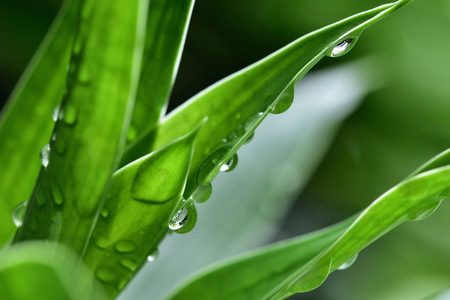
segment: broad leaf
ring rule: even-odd
[[[192,157],[194,142],[199,129],[197,129],[187,135],[171,142],[166,146],[128,165],[115,173],[112,181],[111,188],[90,242],[83,258],[95,272],[97,277],[105,286],[109,295],[116,296],[146,261],[148,256],[157,249],[158,244],[168,231],[168,226],[171,216],[180,209],[186,209],[188,213],[187,217],[180,220],[181,230],[194,227],[196,219],[196,213],[193,204],[181,201]]]
[[[49,299],[53,300],[68,299],[74,300],[95,299],[107,299],[106,295],[98,282],[94,279],[91,271],[82,263],[80,263],[78,256],[74,254],[71,249],[55,243],[34,241],[32,242],[23,243],[4,249],[0,254],[0,299],[33,299],[40,300]],[[78,273],[78,278],[74,280],[74,273]]]
[[[135,96],[143,47],[145,23],[148,1],[144,0],[135,0],[131,1],[119,0],[104,2],[89,0],[82,3],[68,77],[67,90],[57,116],[57,121],[49,145],[42,154],[42,168],[25,216],[24,225],[19,228],[15,241],[34,239],[48,239],[57,240],[71,246],[80,256],[86,244],[104,198],[105,190],[115,169],[125,142],[125,135]]]
[[[127,140],[130,142],[147,130],[153,128],[164,114],[177,71],[183,48],[194,0],[152,0],[150,4],[147,25],[144,53],[142,63],[139,87],[133,112],[132,120],[128,131]]]
[[[52,26],[24,74],[12,94],[7,105],[2,113],[0,121],[0,164],[2,172],[2,177],[0,181],[0,245],[4,244],[14,233],[15,229],[11,219],[11,215],[15,206],[29,198],[40,167],[38,152],[48,141],[54,125],[52,118],[52,112],[61,102],[65,87],[67,68],[70,56],[76,20],[76,14],[79,0],[67,0],[63,5]]]

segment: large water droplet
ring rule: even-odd
[[[244,127],[245,131],[247,131],[251,130],[254,125],[262,118],[263,114],[264,113],[260,112],[258,114],[252,117],[247,120]]]
[[[356,254],[343,264],[336,269],[339,270],[344,270],[352,266],[355,262],[358,256],[358,254]]]
[[[157,248],[155,248],[155,249],[151,251],[147,258],[147,261],[151,262],[156,260],[159,254],[159,252]]]
[[[52,118],[54,122],[55,120],[55,123],[58,119],[59,112],[60,108],[59,104],[58,106],[56,106],[52,113]]]
[[[428,217],[435,212],[438,207],[439,207],[443,200],[439,201],[435,201],[426,203],[409,212],[407,215],[408,220],[413,221],[419,221],[423,220]]]
[[[64,202],[64,197],[63,193],[59,187],[55,182],[51,187],[51,192],[54,203],[59,206],[63,204]]]
[[[193,194],[191,198],[192,198],[192,200],[198,203],[202,203],[207,201],[210,197],[212,193],[212,187],[210,183],[209,183],[198,187]]]
[[[279,114],[284,112],[292,105],[294,98],[294,86],[292,85],[287,87],[285,91],[279,96],[276,103],[271,112],[273,114]]]
[[[202,184],[202,183],[211,172],[220,162],[227,153],[231,150],[231,146],[227,145],[224,145],[224,146],[216,150],[210,154],[203,160],[198,169],[197,174],[197,184]]]
[[[354,40],[353,38],[348,38],[343,40],[336,45],[331,52],[331,57],[338,57],[342,56],[351,50]]]
[[[169,224],[169,229],[177,233],[186,233],[192,230],[195,225],[197,218],[197,212],[194,204],[190,200],[189,202],[185,202],[185,206],[178,210],[172,218]]]
[[[50,145],[48,144],[46,144],[41,150],[40,154],[40,158],[42,166],[46,168],[49,164],[50,149]]]
[[[68,103],[60,110],[59,114],[58,119],[62,119],[68,125],[73,125],[76,123],[77,119],[77,112],[75,107],[69,103]]]
[[[228,160],[228,161],[221,165],[220,170],[222,172],[228,172],[232,170],[236,167],[238,161],[238,157],[236,153]]]
[[[103,250],[109,247],[110,245],[110,241],[106,237],[100,236],[96,238],[95,243],[97,247]]]
[[[16,227],[18,227],[22,226],[24,217],[25,215],[27,204],[26,200],[25,202],[22,202],[17,205],[16,206],[13,211],[12,218],[13,221]]]
[[[111,268],[110,267],[100,266],[102,267],[98,267],[95,273],[96,277],[101,281],[105,283],[111,284],[115,284],[119,278],[118,279],[119,274]]]
[[[136,249],[136,245],[131,241],[124,240],[117,242],[114,247],[115,250],[120,253],[130,253],[135,251]]]

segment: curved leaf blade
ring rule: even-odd
[[[153,128],[165,113],[169,97],[175,78],[177,72],[193,6],[194,0],[152,0],[150,4],[148,17],[144,52],[140,80],[131,122],[127,137],[128,143],[146,131]]]
[[[75,39],[68,80],[68,90],[62,104],[51,140],[48,162],[41,169],[40,176],[27,209],[23,226],[19,228],[15,240],[46,239],[57,240],[71,246],[78,254],[82,254],[104,199],[105,192],[122,151],[125,141],[125,135],[135,96],[143,47],[145,20],[148,4],[148,0],[135,0],[131,1],[119,0],[102,2],[87,0],[81,7],[77,38]]]
[[[70,57],[76,21],[76,14],[79,0],[67,0],[63,5],[45,38],[10,97],[7,105],[3,111],[0,120],[0,140],[2,145],[0,150],[0,163],[3,175],[0,181],[0,245],[4,244],[13,234],[16,229],[11,221],[11,215],[15,206],[29,198],[40,167],[38,154],[42,147],[47,143],[54,125],[52,118],[52,112],[61,102],[65,86],[67,67]]]

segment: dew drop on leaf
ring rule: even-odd
[[[252,129],[252,128],[258,121],[263,115],[262,111],[261,113],[260,111],[258,114],[254,116],[249,118],[246,122],[244,127],[245,131],[248,131]]]
[[[117,242],[114,247],[115,250],[120,253],[130,253],[135,251],[136,250],[136,246],[134,242],[125,240],[123,240],[118,242]]]
[[[137,269],[138,265],[133,259],[128,258],[124,258],[120,260],[120,264],[127,269],[132,272],[133,272]]]
[[[64,197],[63,193],[60,188],[56,183],[53,183],[51,186],[51,192],[54,203],[59,206],[63,204],[64,202]]]
[[[106,237],[100,236],[98,237],[97,237],[95,241],[95,245],[99,248],[103,250],[109,247],[110,243],[110,242]]]
[[[57,107],[56,106],[52,113],[52,118],[54,122],[55,120],[55,123],[58,119],[59,112],[60,108],[59,104]]]
[[[109,214],[109,211],[107,207],[103,207],[101,211],[101,215],[103,218],[107,218]]]
[[[169,223],[169,229],[177,233],[186,233],[192,230],[196,224],[197,216],[197,212],[194,204],[190,201],[185,202],[185,206],[178,210],[172,218]]]
[[[40,158],[42,166],[46,168],[49,164],[50,149],[50,145],[48,144],[46,144],[41,150],[40,154]]]
[[[19,203],[19,204],[14,208],[12,216],[12,219],[16,227],[18,227],[22,226],[23,221],[27,205],[27,201]]]
[[[353,42],[354,44],[354,39],[352,38],[348,38],[343,40],[336,45],[331,52],[331,57],[338,57],[342,56],[351,50],[352,46]]]
[[[198,187],[195,191],[192,196],[192,200],[198,203],[202,203],[207,201],[210,197],[212,193],[212,187],[210,183],[209,183]]]
[[[255,134],[256,133],[252,132],[245,142],[244,143],[244,144],[248,144],[249,143],[253,140]]]
[[[95,273],[96,277],[101,281],[105,283],[112,284],[116,283],[119,278],[117,277],[119,276],[118,273],[111,268],[109,267],[102,266],[98,267]]]
[[[295,86],[291,85],[286,88],[286,89],[278,98],[276,103],[271,112],[273,114],[279,114],[284,112],[292,105],[294,98],[294,87]]]
[[[426,203],[411,211],[407,214],[407,216],[408,220],[413,221],[419,221],[423,220],[428,217],[435,212],[442,202],[442,200],[440,201],[435,201]]]
[[[344,270],[352,266],[355,262],[358,256],[358,254],[356,254],[343,264],[336,269],[339,270]]]
[[[156,260],[159,254],[159,252],[157,248],[155,248],[155,249],[151,251],[147,258],[147,261],[151,262]]]
[[[237,154],[234,154],[228,161],[221,165],[220,170],[222,172],[228,172],[232,170],[236,167],[238,161],[238,157]]]
[[[73,125],[76,123],[77,119],[77,113],[76,108],[72,105],[68,103],[60,110],[60,111],[58,119],[62,119],[67,125]]]
[[[65,147],[65,143],[63,139],[57,138],[57,137],[56,133],[53,133],[51,137],[51,148],[55,150],[56,152],[57,153],[61,155],[64,154],[66,146]]]

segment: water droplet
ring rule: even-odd
[[[169,224],[169,229],[177,233],[186,233],[192,230],[195,225],[197,218],[197,213],[194,203],[190,202],[185,202],[185,206],[178,210],[172,218]]]
[[[243,143],[246,144],[250,143],[253,139],[255,134],[255,132],[252,132],[245,142]]]
[[[209,183],[198,187],[195,191],[192,196],[192,200],[198,203],[202,203],[207,201],[210,197],[212,193],[212,187],[210,183]]]
[[[353,256],[347,261],[337,268],[337,270],[344,270],[352,266],[355,262],[357,260],[358,254],[357,254]]]
[[[36,197],[36,201],[39,206],[43,206],[45,204],[46,200],[45,194],[41,185],[37,189]]]
[[[62,216],[60,212],[57,212],[52,216],[51,221],[52,221],[49,229],[49,239],[52,240],[58,240],[61,231],[63,219],[62,220]]]
[[[54,203],[59,206],[63,204],[64,202],[64,197],[63,193],[59,187],[55,182],[51,187],[51,192]]]
[[[262,118],[263,114],[264,113],[260,112],[258,114],[252,117],[247,120],[244,127],[245,129],[245,131],[247,131],[251,130],[254,125]]]
[[[342,56],[350,51],[354,43],[354,39],[352,38],[347,38],[338,43],[332,50],[330,56],[333,57],[338,57]]]
[[[107,218],[109,214],[109,211],[107,207],[103,207],[101,211],[101,215],[103,218]]]
[[[106,237],[100,236],[96,238],[95,243],[97,247],[103,250],[109,247],[110,245],[110,241]]]
[[[55,123],[58,119],[59,112],[60,108],[59,104],[58,106],[56,106],[52,113],[52,118],[54,122],[55,120]]]
[[[132,272],[133,272],[137,269],[138,265],[133,259],[128,258],[124,258],[120,260],[120,264],[127,269]]]
[[[407,216],[408,220],[413,221],[419,221],[423,220],[428,217],[435,212],[438,207],[439,207],[443,200],[439,201],[428,202],[416,208],[408,213]]]
[[[82,65],[79,70],[77,80],[78,78],[78,82],[83,85],[89,85],[91,82],[91,73],[88,66],[84,65]]]
[[[16,227],[18,227],[22,226],[23,220],[25,215],[27,204],[26,200],[25,202],[22,202],[17,205],[16,206],[13,211],[12,218],[13,221]]]
[[[295,293],[299,293],[308,292],[315,289],[321,285],[322,285],[328,276],[330,272],[332,260],[324,256],[319,263],[311,267],[306,273],[290,284],[288,285],[287,289],[291,292]]]
[[[127,141],[130,142],[134,140],[137,136],[137,132],[136,127],[132,124],[130,124],[127,134]]]
[[[155,249],[151,251],[147,258],[147,261],[151,262],[156,260],[159,254],[159,252],[157,248],[155,248]]]
[[[68,125],[73,125],[76,123],[77,119],[77,113],[76,108],[72,105],[68,103],[60,110],[59,114],[58,119],[62,119]]]
[[[228,172],[233,170],[236,166],[238,161],[238,157],[236,153],[227,161],[227,162],[221,165],[220,170],[222,172]]]
[[[284,112],[292,105],[294,98],[294,86],[292,85],[286,88],[278,98],[271,112],[273,114],[279,114]]]
[[[53,133],[51,137],[51,148],[55,150],[56,152],[57,153],[61,155],[64,154],[66,146],[64,140],[62,139],[57,138],[57,137],[56,133]]]
[[[238,111],[235,115],[236,119],[239,119],[237,120],[241,119],[241,113],[239,112]]]
[[[40,154],[40,158],[42,166],[44,166],[45,169],[49,164],[50,149],[50,145],[48,144],[46,144],[41,150]]]
[[[136,249],[136,245],[131,241],[124,240],[117,242],[114,247],[115,250],[120,253],[127,253],[134,252]]]
[[[207,156],[200,165],[197,171],[197,176],[196,180],[198,185],[202,184],[203,182],[208,176],[212,171],[228,153],[231,149],[232,148],[228,145],[224,145],[223,147],[219,148]]]
[[[96,277],[101,281],[105,283],[112,284],[116,284],[119,279],[118,274],[119,273],[109,267],[101,266],[99,267],[98,267],[95,273]]]

